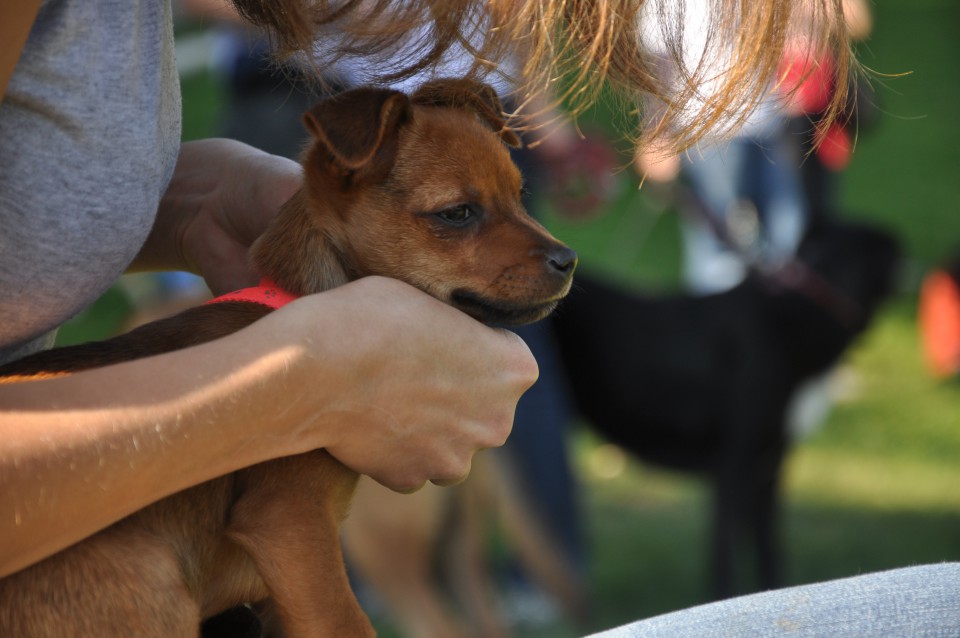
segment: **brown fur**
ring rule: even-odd
[[[526,215],[520,204],[520,176],[502,142],[516,140],[503,127],[499,102],[487,87],[462,81],[437,81],[411,97],[388,90],[358,89],[321,103],[304,116],[315,142],[304,157],[305,183],[251,250],[259,272],[295,294],[316,293],[368,274],[400,278],[486,322],[517,323],[543,318],[568,291],[576,256]],[[321,449],[302,455],[266,462],[202,484],[159,501],[78,544],[0,581],[0,636],[194,636],[202,619],[238,604],[269,599],[286,636],[370,636],[374,631],[347,584],[338,533],[359,477]],[[6,383],[33,380],[175,350],[230,334],[270,312],[254,304],[226,302],[194,308],[107,341],[40,353],[0,369]],[[469,205],[477,217],[460,228],[437,215]]]

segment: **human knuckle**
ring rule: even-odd
[[[407,472],[391,477],[383,483],[394,491],[401,493],[411,493],[420,489],[426,481],[422,476],[418,476],[414,473],[410,472]]]
[[[446,481],[456,480],[464,475],[465,471],[466,471],[464,463],[457,461],[451,461],[438,468],[435,479]]]
[[[489,427],[485,428],[481,443],[481,447],[486,448],[499,447],[504,444],[512,431],[513,421],[512,414],[508,415],[504,414],[497,417],[491,420]]]
[[[407,481],[404,481],[391,487],[396,492],[403,494],[410,494],[419,491],[424,485],[426,481],[418,480],[411,480]]]

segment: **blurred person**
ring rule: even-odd
[[[679,154],[663,140],[654,138],[636,148],[633,166],[645,181],[673,185],[674,201],[680,210],[683,245],[682,277],[687,290],[699,295],[721,293],[740,283],[752,267],[771,273],[790,261],[815,216],[810,197],[816,198],[816,212],[821,212],[822,193],[810,180],[816,169],[803,167],[805,161],[797,145],[800,138],[795,131],[798,105],[810,101],[810,93],[816,93],[816,111],[826,116],[828,106],[841,93],[832,83],[830,93],[817,93],[832,77],[834,52],[811,48],[808,38],[801,32],[788,42],[779,63],[777,77],[770,79],[753,110],[734,111],[726,119],[740,124],[724,138],[705,141]],[[710,24],[709,7],[699,4],[696,11],[672,0],[652,0],[668,10],[644,13],[645,44],[650,47],[668,84],[677,78],[702,77],[709,82],[728,73],[730,49],[716,49],[705,36]],[[789,410],[792,435],[805,437],[824,424],[832,404],[832,371],[807,381],[794,395]],[[828,155],[835,149],[834,128],[840,124],[838,119],[823,129],[828,138],[815,151]],[[844,18],[861,26],[863,13],[854,13],[855,0],[843,1]],[[799,64],[795,60],[813,50],[825,66]],[[682,41],[681,57],[671,53],[674,28]],[[662,112],[664,105],[656,100],[647,107],[654,114]],[[805,119],[811,152],[814,148],[810,121]],[[680,17],[664,23],[664,15]],[[809,15],[803,11],[798,19],[809,20]]]
[[[809,215],[799,171],[785,137],[787,120],[773,115],[764,122],[748,121],[746,129],[727,142],[710,144],[690,149],[682,156],[666,159],[659,157],[657,147],[640,149],[636,155],[635,164],[639,173],[653,182],[668,174],[666,182],[679,177],[691,191],[692,200],[680,200],[683,247],[683,271],[685,287],[694,294],[710,294],[728,290],[743,280],[750,262],[756,261],[766,268],[774,269],[792,257],[807,225]],[[650,164],[659,164],[659,168],[651,170]]]
[[[860,72],[848,80],[846,103],[840,115],[826,127],[818,127],[838,89],[832,74],[834,59],[830,52],[821,52],[817,57],[809,57],[805,44],[801,39],[788,44],[779,72],[782,90],[790,95],[784,108],[789,117],[788,136],[795,162],[799,166],[803,187],[811,218],[816,219],[837,214],[838,177],[851,161],[856,137],[876,124],[879,115],[878,96]],[[843,11],[850,38],[855,43],[866,41],[873,29],[871,6],[864,0],[843,0]]]
[[[686,287],[695,294],[708,294],[725,291],[743,280],[748,266],[745,257],[773,268],[793,256],[807,223],[808,213],[798,165],[787,136],[788,117],[772,80],[754,109],[742,114],[742,120],[727,138],[702,142],[679,155],[661,139],[652,139],[636,148],[634,166],[642,178],[654,182],[670,182],[679,178],[691,191],[692,197],[682,202],[683,272]],[[670,0],[653,0],[647,5],[663,7],[643,13],[645,43],[660,62],[660,72],[669,85],[681,78],[700,75],[712,81],[727,72],[730,51],[711,47],[707,37],[712,19],[708,4],[686,5]],[[675,28],[682,39],[682,59],[671,61],[669,33]],[[665,105],[654,101],[646,107],[651,113],[661,112]]]

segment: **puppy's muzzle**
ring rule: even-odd
[[[559,245],[547,251],[545,256],[548,271],[556,276],[566,279],[571,278],[574,270],[578,262],[578,256],[576,252],[567,246]]]
[[[521,277],[522,285],[515,279],[510,280],[512,285],[505,287],[507,292],[514,292],[519,289],[525,292],[518,296],[497,295],[491,290],[480,293],[467,289],[453,290],[450,301],[456,307],[484,323],[500,325],[520,325],[541,320],[551,313],[570,290],[574,271],[578,261],[577,253],[563,244],[555,243],[545,247],[539,247],[528,253],[530,257],[540,262],[538,266],[526,269],[526,275]]]

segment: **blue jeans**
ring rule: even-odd
[[[771,637],[812,638],[960,638],[960,563],[939,564],[899,569],[821,583],[765,592],[696,607],[655,617],[596,634],[590,638],[767,638]]]
[[[727,224],[730,212],[748,202],[756,209],[758,227],[757,244],[744,248],[772,266],[793,255],[807,223],[808,210],[797,163],[782,134],[777,133],[761,138],[737,138],[722,144],[690,150],[684,157],[683,172],[692,189],[714,219]],[[685,248],[685,272],[689,286],[694,293],[701,294],[721,291],[737,284],[744,274],[744,266],[733,252],[716,237],[704,219],[687,219],[683,227]]]

